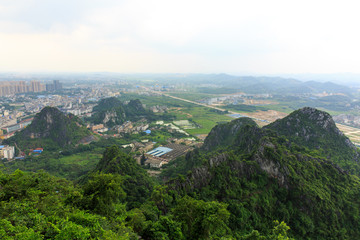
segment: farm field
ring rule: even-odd
[[[340,124],[336,124],[339,129],[354,143],[356,144],[360,144],[360,130],[359,128],[351,127],[346,125]]]

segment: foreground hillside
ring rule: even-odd
[[[117,145],[107,148],[98,164],[76,184],[62,179],[53,177],[43,172],[35,173],[16,172],[8,174],[5,168],[0,175],[0,215],[1,219],[0,232],[0,239],[292,239],[358,239],[360,235],[360,181],[358,177],[357,149],[337,129],[329,115],[315,109],[305,108],[294,112],[287,117],[265,128],[260,128],[251,119],[242,118],[214,127],[205,141],[203,147],[171,162],[162,174],[165,183],[156,184],[138,164],[128,155],[122,152]],[[336,151],[330,148],[337,145]]]
[[[328,114],[315,109],[305,108],[295,112],[288,117],[277,122],[263,129],[257,127],[255,122],[245,118],[235,120],[229,123],[217,126],[212,130],[205,142],[202,150],[190,154],[184,159],[179,159],[162,174],[168,178],[177,174],[186,174],[172,180],[167,184],[170,189],[181,195],[190,195],[203,200],[214,200],[228,204],[228,209],[230,213],[229,226],[235,233],[244,233],[254,229],[262,231],[269,229],[275,219],[285,221],[291,227],[293,235],[300,239],[308,238],[315,239],[354,239],[360,236],[359,214],[360,200],[359,178],[342,169],[337,163],[358,169],[357,151],[347,138],[341,134]],[[294,128],[291,121],[296,122],[298,129]],[[299,134],[290,134],[300,130]],[[328,149],[336,145],[337,149]],[[309,132],[302,132],[304,128]]]

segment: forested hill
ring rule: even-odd
[[[31,148],[43,148],[47,150],[52,150],[66,147],[67,146],[73,146],[80,143],[82,139],[87,141],[95,139],[94,138],[91,133],[83,124],[81,120],[72,114],[66,115],[58,109],[53,107],[45,107],[37,114],[35,116],[31,124],[21,131],[15,134],[15,136],[5,141],[10,143],[14,142],[23,150]]]
[[[320,139],[326,138],[327,144],[339,143],[342,150],[339,154],[356,151],[341,134],[326,113],[313,109],[305,108],[296,111],[288,117],[264,128],[259,128],[252,119],[242,118],[214,127],[202,147],[190,152],[185,156],[170,162],[162,173],[163,182],[151,179],[145,170],[140,167],[130,155],[126,154],[117,146],[107,148],[98,164],[77,183],[54,177],[44,172],[28,173],[17,170],[10,174],[5,167],[0,169],[0,239],[181,239],[269,239],[273,240],[296,239],[360,239],[360,181],[358,176],[344,170],[339,164],[338,159],[334,160],[335,153],[329,154],[322,150],[324,142]],[[353,157],[347,161],[356,168],[357,160]]]
[[[104,123],[107,127],[111,127],[115,125],[119,125],[127,121],[137,121],[143,118],[147,119],[153,117],[153,114],[145,109],[139,99],[134,100],[130,100],[129,104],[123,104],[119,99],[114,97],[109,97],[111,98],[106,98],[99,101],[98,105],[94,107],[93,112],[93,116],[89,120],[95,123]]]
[[[315,109],[305,108],[292,113],[289,117],[262,129],[249,119],[237,119],[227,124],[215,127],[211,132],[206,140],[202,150],[188,154],[185,158],[174,161],[162,175],[167,178],[174,177],[178,174],[183,174],[167,183],[168,187],[179,194],[193,196],[200,200],[213,200],[228,204],[228,209],[230,213],[229,224],[230,229],[240,238],[241,234],[254,229],[264,232],[269,229],[275,219],[285,221],[290,227],[295,237],[299,239],[357,239],[360,235],[360,222],[356,220],[360,217],[358,209],[360,208],[360,185],[358,177],[350,174],[337,165],[339,159],[333,160],[334,154],[329,156],[325,151],[321,151],[323,144],[344,143],[340,145],[341,151],[338,156],[345,152],[354,153],[355,149],[337,129],[329,115]],[[304,142],[312,140],[309,147],[316,146],[317,150],[300,145],[301,141],[288,139],[281,133],[289,131],[296,131],[289,120],[295,122],[310,133],[321,134],[318,138],[300,134],[295,135]],[[357,166],[357,162],[352,157],[347,161]],[[223,139],[228,145],[226,146],[217,139]],[[322,142],[322,137],[326,138],[327,143]],[[280,126],[281,121],[286,123]]]
[[[335,123],[329,113],[312,108],[306,107],[293,112],[283,119],[279,119],[263,128],[270,129],[274,131],[278,134],[287,138],[290,142],[299,146],[302,148],[307,148],[313,152],[313,154],[324,157],[332,161],[351,173],[360,175],[360,155],[359,151],[355,145],[337,128]]]
[[[116,146],[112,146],[105,151],[103,157],[99,162],[94,170],[89,174],[85,177],[85,181],[90,178],[94,174],[100,173],[113,174],[117,174],[123,176],[124,178],[122,187],[126,194],[126,199],[129,208],[138,207],[143,203],[150,197],[154,184],[152,180],[148,175],[144,169],[140,167],[133,158],[124,153]]]

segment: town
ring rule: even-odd
[[[124,88],[120,83],[111,83],[107,82],[100,84],[77,84],[63,87],[63,83],[57,80],[47,84],[32,80],[28,82],[22,81],[9,81],[0,83],[0,88],[2,95],[0,99],[1,103],[0,114],[0,137],[2,140],[11,138],[14,135],[31,124],[35,115],[45,107],[55,107],[67,114],[72,114],[83,120],[91,118],[94,106],[96,106],[99,100],[112,97],[119,97],[125,93],[144,95],[149,95],[149,92],[144,88],[137,87],[129,88]],[[126,144],[120,145],[128,151],[135,153],[134,157],[139,164],[152,168],[158,169],[163,165],[176,158],[185,155],[185,153],[202,143],[195,138],[190,136],[185,130],[189,128],[194,128],[193,124],[186,120],[165,122],[161,120],[152,123],[143,118],[138,121],[127,121],[122,124],[109,127],[102,123],[95,123],[87,122],[86,127],[96,136],[103,138],[123,138],[125,135],[136,136],[140,134],[146,135],[139,139],[135,137],[130,138]],[[39,146],[33,149],[20,149],[16,146],[1,146],[0,153],[0,158],[4,158],[9,160],[16,159],[21,160],[28,156],[37,156],[45,150]],[[148,107],[150,112],[161,114],[170,109],[165,105],[153,105]],[[152,138],[151,133],[157,131],[168,132],[168,137],[162,137],[162,146]],[[83,144],[88,144],[96,138],[91,138],[88,142],[83,142]],[[166,149],[166,152],[157,152],[157,149]],[[175,132],[178,137],[171,137]],[[162,88],[155,88],[158,90]]]

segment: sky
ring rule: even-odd
[[[5,72],[17,71],[24,72],[109,72],[132,73],[215,73],[248,74],[360,73],[360,33],[359,29],[360,17],[358,13],[360,2],[356,1],[309,0],[223,0],[219,1],[209,0],[73,0],[0,0],[0,71]]]

